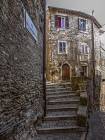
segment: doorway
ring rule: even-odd
[[[70,79],[70,68],[68,64],[64,64],[62,67],[62,80],[67,81],[71,80]]]
[[[87,66],[82,66],[82,76],[87,76]]]

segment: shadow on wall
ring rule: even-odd
[[[88,79],[87,90],[89,101],[91,110],[93,105],[94,109],[99,110],[101,110],[103,105],[104,107],[105,105],[105,80],[102,80],[102,79],[101,75],[96,75],[95,80],[95,95],[93,99],[93,92],[92,94],[93,88],[92,84],[93,86],[93,84],[91,79]]]

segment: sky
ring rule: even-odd
[[[47,5],[55,6],[58,7],[65,8],[69,9],[82,11],[87,13],[90,14],[92,13],[92,10],[94,10],[94,15],[97,19],[102,25],[105,24],[105,0],[47,0]]]
[[[87,13],[91,15],[92,11],[93,9],[94,11],[94,15],[95,17],[98,21],[103,27],[104,31],[105,30],[105,26],[103,26],[105,23],[105,0],[47,0],[47,6],[53,6],[63,8],[75,10],[81,11]],[[103,38],[104,44],[105,42],[105,35],[104,33]]]

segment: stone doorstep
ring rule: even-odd
[[[74,132],[72,133],[80,132],[84,132],[86,128],[82,127],[74,126],[71,126],[67,127],[61,127],[47,128],[37,128],[37,133],[39,134],[43,134],[43,133],[45,134],[48,133],[46,134],[51,133],[65,133]]]
[[[53,116],[47,116],[43,119],[48,121],[53,120],[70,120],[77,119],[77,115],[76,114],[74,115],[65,115]]]
[[[68,101],[64,100],[56,101],[57,100],[53,101],[48,101],[47,104],[49,105],[62,104],[73,104],[77,103],[77,104],[81,101],[78,99],[73,99],[69,100],[66,100]]]

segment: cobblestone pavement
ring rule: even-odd
[[[93,113],[90,118],[90,124],[89,133],[87,139],[88,140],[105,140],[105,112],[97,111]]]

